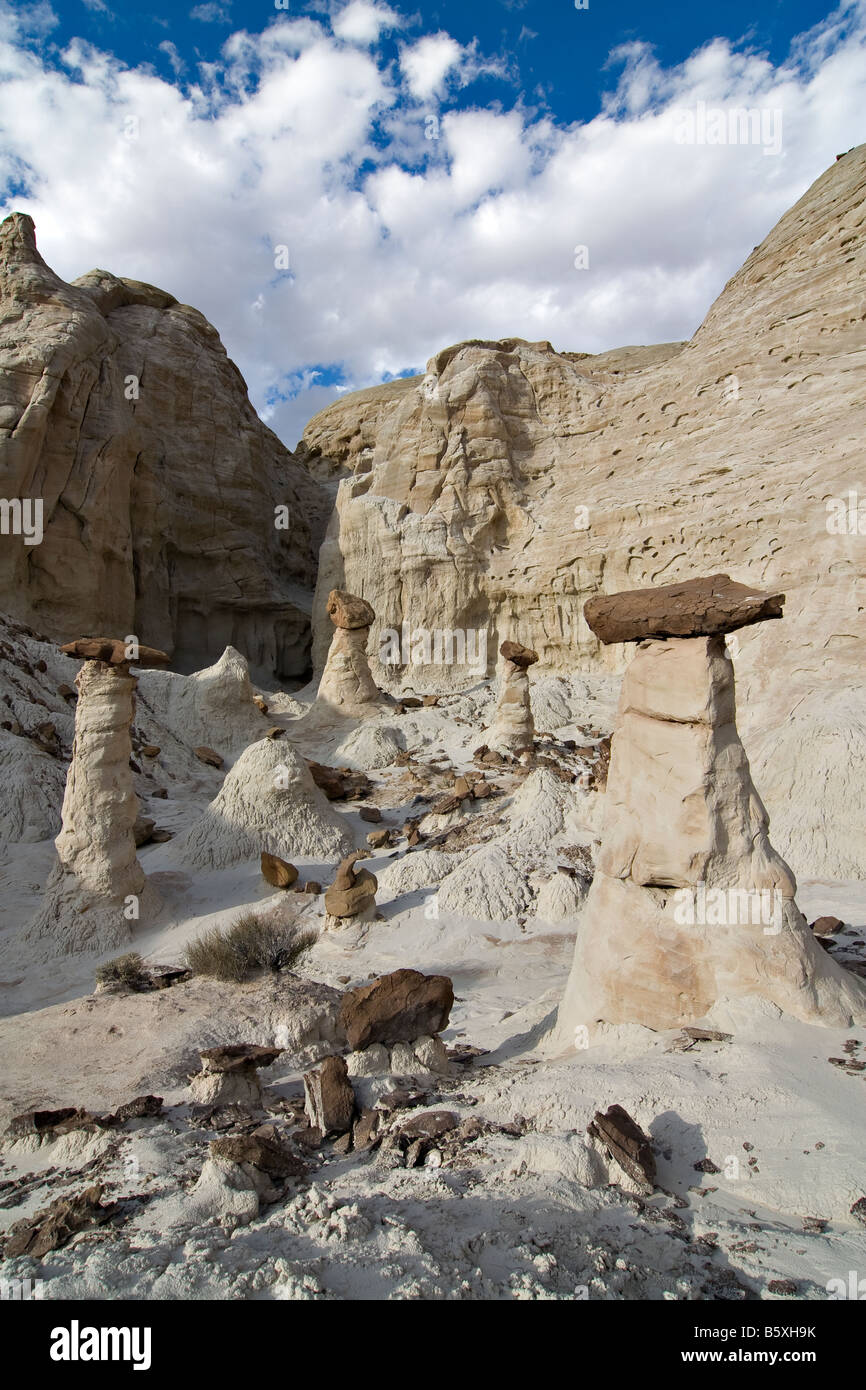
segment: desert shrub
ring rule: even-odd
[[[139,953],[131,952],[112,959],[97,968],[95,973],[96,983],[102,986],[115,986],[132,991],[139,992],[149,989],[151,985],[150,979]]]
[[[194,972],[222,980],[240,982],[249,978],[257,969],[284,970],[292,968],[309,949],[318,937],[315,930],[299,928],[296,922],[246,911],[241,913],[227,929],[213,928],[201,935],[186,948],[186,962]]]

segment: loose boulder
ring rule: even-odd
[[[354,1051],[366,1048],[372,1043],[381,1043],[388,1046],[438,1034],[447,1026],[454,998],[451,980],[445,976],[426,976],[412,969],[402,969],[381,977],[370,984],[345,992],[341,1003],[339,1020]]]

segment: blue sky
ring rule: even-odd
[[[0,169],[3,208],[30,211],[44,257],[67,279],[97,266],[160,285],[208,315],[248,381],[255,406],[291,446],[312,414],[342,391],[420,369],[440,347],[467,337],[549,338],[558,348],[583,351],[688,336],[751,248],[841,150],[862,141],[866,97],[866,2],[858,0],[833,8],[820,3],[694,5],[510,0],[406,6],[371,0],[289,5],[221,1],[140,6],[97,0],[11,5],[0,0]],[[745,109],[759,114],[750,139],[709,142],[682,133],[701,103],[713,113]]]

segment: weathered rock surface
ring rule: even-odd
[[[304,1075],[305,1098],[305,1111],[312,1127],[321,1131],[323,1135],[333,1132],[341,1134],[351,1130],[355,1107],[354,1091],[348,1077],[346,1062],[341,1056],[333,1055],[324,1059],[320,1066]]]
[[[33,221],[15,212],[0,225],[0,497],[43,499],[44,539],[33,547],[11,536],[0,552],[0,587],[6,609],[57,639],[85,624],[92,630],[135,634],[170,654],[177,669],[190,671],[213,660],[228,643],[241,649],[255,668],[281,677],[304,674],[309,662],[309,592],[313,587],[317,546],[327,504],[323,491],[255,415],[243,380],[205,317],[159,289],[97,270],[68,285],[46,265],[36,248]],[[288,526],[277,530],[274,509],[288,507]]]
[[[316,786],[304,762],[287,739],[275,741],[264,738],[249,746],[234,764],[213,802],[185,835],[174,840],[171,850],[173,860],[193,868],[220,868],[245,859],[258,859],[263,845],[269,854],[295,859],[319,861],[345,855],[353,844],[348,826],[331,807],[323,792]]]
[[[375,619],[375,614],[370,604],[360,597],[335,589],[329,594],[326,607],[334,627],[348,629],[369,628]]]
[[[576,1028],[591,1030],[599,1020],[662,1029],[699,1021],[718,1000],[737,996],[759,996],[803,1021],[846,1026],[854,1019],[866,1019],[866,989],[818,946],[795,902],[795,876],[769,843],[767,814],[752,783],[749,764],[736,730],[733,668],[721,636],[647,641],[641,645],[624,679],[613,742],[602,841],[596,873],[578,927],[574,961],[554,1036],[559,1047],[575,1046]]]
[[[587,601],[583,611],[588,625],[603,644],[638,641],[650,638],[685,637],[719,635],[766,620],[783,616],[784,594],[766,594],[734,582],[726,575],[721,574],[653,588],[631,590],[616,594],[600,595]]]
[[[620,647],[601,648],[583,617],[583,604],[595,595],[725,570],[738,582],[786,595],[790,622],[748,627],[738,634],[743,736],[770,810],[781,850],[801,875],[857,877],[866,858],[866,710],[863,693],[866,593],[859,537],[827,534],[828,500],[857,491],[862,519],[862,392],[859,387],[866,257],[861,208],[866,186],[866,145],[829,167],[733,275],[689,343],[620,349],[589,357],[519,340],[462,343],[431,358],[426,378],[405,379],[342,398],[307,424],[302,451],[311,469],[342,482],[322,555],[314,616],[316,665],[321,667],[331,635],[324,604],[332,587],[362,592],[377,612],[369,650],[375,654],[381,629],[488,629],[487,653],[508,635],[536,649],[544,670],[623,669],[629,654]],[[397,679],[437,686],[442,667],[390,668],[370,657],[376,683],[392,691]],[[815,798],[816,778],[828,791]]]
[[[347,857],[341,862],[334,881],[325,892],[325,910],[332,916],[342,918],[357,916],[373,905],[378,884],[376,876],[364,868],[356,872],[354,865],[360,859],[368,856],[369,851],[357,850]]]
[[[62,645],[60,649],[63,653],[77,659],[99,660],[109,665],[118,666],[132,664],[139,668],[160,668],[168,665],[170,659],[167,654],[154,648],[139,644],[129,652],[136,650],[136,656],[129,655],[127,645],[123,640],[98,637],[82,637]]]
[[[454,999],[452,983],[447,976],[427,976],[411,969],[400,969],[369,984],[346,992],[340,1005],[340,1020],[351,1047],[355,1050],[366,1048],[372,1043],[380,1043],[390,1046],[439,1033],[446,1027]]]
[[[597,1149],[605,1158],[614,1161],[627,1177],[631,1189],[643,1195],[650,1195],[655,1188],[656,1166],[650,1138],[636,1123],[622,1106],[614,1104],[605,1112],[597,1112],[587,1128],[587,1135],[590,1147]]]

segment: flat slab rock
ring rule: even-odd
[[[400,1042],[410,1042],[418,1037],[439,1034],[447,1025],[454,999],[452,981],[444,975],[426,976],[416,970],[402,969],[381,977],[370,984],[346,992],[341,1002],[340,1019],[350,1045],[355,1052],[376,1042],[390,1046]]]
[[[127,663],[143,669],[167,667],[170,662],[170,657],[160,650],[139,644],[138,657],[133,659],[126,656],[126,643],[122,640],[103,637],[82,637],[59,647],[64,654],[80,659],[98,660],[111,665],[121,666]]]
[[[728,575],[719,574],[674,584],[595,596],[584,604],[584,615],[591,630],[603,644],[644,640],[650,638],[688,637],[719,635],[766,620],[782,618],[785,594],[766,593],[731,580]]]
[[[638,1186],[648,1193],[655,1187],[656,1167],[650,1138],[636,1123],[622,1106],[614,1103],[605,1113],[597,1112],[587,1128],[587,1135],[598,1142]]]
[[[236,1072],[270,1066],[284,1049],[257,1045],[236,1044],[218,1046],[200,1052],[204,1071],[209,1073],[222,1072]]]

